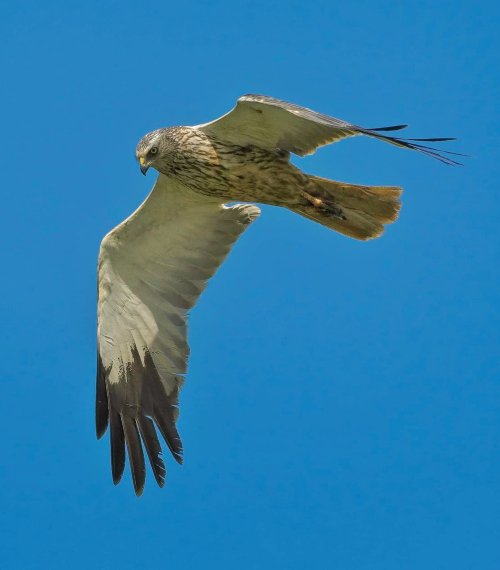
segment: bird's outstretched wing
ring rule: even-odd
[[[449,138],[406,139],[385,135],[380,132],[398,131],[408,125],[398,125],[368,129],[319,113],[307,108],[266,96],[250,94],[239,98],[236,105],[230,112],[216,120],[196,127],[223,141],[242,146],[251,144],[267,148],[279,148],[303,156],[313,153],[319,147],[356,135],[366,135],[401,147],[418,151],[448,164],[460,164],[444,155],[448,154],[463,156],[449,151],[443,151],[421,144],[421,142],[439,142],[453,140]]]
[[[117,484],[123,475],[126,446],[136,494],[141,494],[145,480],[144,446],[157,482],[162,487],[165,476],[165,468],[155,427],[159,430],[177,461],[182,461],[182,446],[175,424],[178,414],[178,395],[186,369],[188,354],[186,313],[195,303],[209,279],[223,261],[238,237],[259,214],[259,208],[249,205],[224,206],[218,202],[192,192],[174,180],[160,175],[151,194],[138,210],[106,236],[101,245],[98,268],[98,360],[96,402],[96,428],[98,437],[103,436],[109,422],[113,481]]]

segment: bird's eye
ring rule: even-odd
[[[158,153],[158,148],[156,147],[152,147],[149,152],[152,155],[154,155]]]

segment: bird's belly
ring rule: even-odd
[[[282,204],[283,200],[292,201],[294,196],[298,196],[297,188],[302,187],[304,175],[288,162],[288,153],[268,150],[250,146],[245,147],[224,145],[209,140],[210,144],[198,145],[195,152],[185,154],[176,160],[173,174],[184,184],[198,193],[228,201],[258,202],[272,204]]]

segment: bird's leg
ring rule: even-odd
[[[341,208],[336,205],[334,200],[330,198],[325,199],[315,196],[304,190],[303,189],[301,193],[305,200],[309,206],[313,206],[314,209],[340,219],[345,219],[344,215]]]

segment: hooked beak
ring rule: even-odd
[[[144,157],[140,157],[139,159],[140,169],[143,175],[147,175],[146,174],[149,168],[149,165],[147,165]]]

